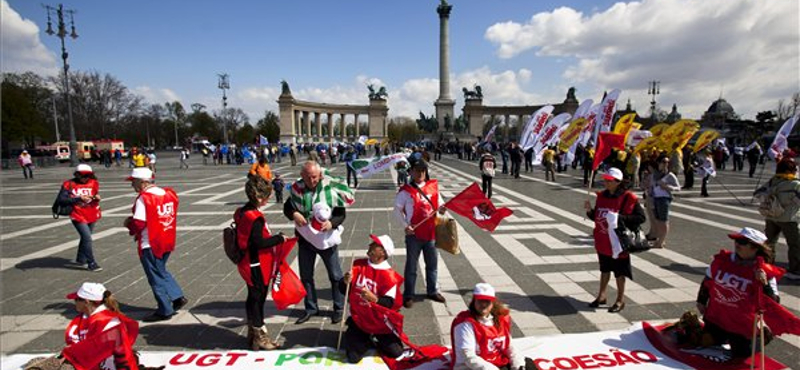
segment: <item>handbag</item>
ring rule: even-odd
[[[460,253],[460,250],[458,242],[457,225],[455,219],[440,217],[436,214],[435,239],[435,247],[443,250],[455,255]],[[410,186],[414,187],[434,208],[434,205],[427,195],[412,181]],[[433,211],[438,212],[435,208]]]
[[[639,225],[632,229],[628,227],[620,219],[619,226],[614,230],[620,243],[623,252],[634,253],[645,251],[650,249],[650,246]],[[624,210],[627,198],[624,198],[620,210]]]
[[[61,216],[69,216],[73,211],[73,206],[71,202],[64,201],[69,198],[69,190],[62,186],[51,208],[53,218],[57,219]]]

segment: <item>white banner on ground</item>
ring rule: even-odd
[[[359,178],[367,178],[376,173],[389,169],[391,166],[400,161],[408,161],[407,156],[401,153],[396,153],[394,154],[378,158],[374,160],[362,167],[355,170]]]

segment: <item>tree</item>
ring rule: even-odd
[[[253,143],[256,136],[256,131],[253,126],[246,122],[242,127],[242,128],[236,131],[235,142],[240,143]]]
[[[240,108],[227,108],[221,110],[215,111],[215,119],[219,124],[220,127],[226,127],[228,131],[228,137],[231,139],[233,134],[239,126],[249,122],[249,118],[245,112]]]
[[[181,103],[177,101],[171,103],[169,102],[164,104],[167,114],[169,123],[173,124],[175,138],[174,141],[174,146],[180,146],[179,131],[179,126],[185,126],[186,113]]]
[[[793,116],[797,111],[798,107],[800,107],[800,92],[797,92],[792,95],[792,97],[788,103],[784,99],[780,99],[775,112],[776,116],[776,120],[782,124],[786,120]]]
[[[280,133],[279,118],[274,112],[270,111],[266,111],[264,118],[260,119],[257,123],[257,128],[256,130],[257,134],[264,135],[268,139],[270,143],[274,143],[279,141],[280,137]]]
[[[208,138],[209,141],[217,143],[222,141],[222,133],[214,118],[202,109],[194,110],[187,118],[187,122],[191,124],[190,129],[193,135],[200,136]]]
[[[2,98],[2,137],[4,142],[11,141],[22,141],[29,147],[35,146],[37,138],[41,139],[49,136],[49,131],[46,127],[46,119],[42,110],[36,105],[41,100],[45,100],[45,89],[35,83],[30,84],[25,81],[26,76],[10,76],[5,74],[1,92]],[[7,148],[8,144],[2,147]]]
[[[388,125],[388,136],[390,140],[401,143],[409,141],[417,141],[422,133],[414,120],[408,117],[397,117],[391,119]]]
[[[98,71],[90,72],[77,71],[69,75],[70,81],[73,119],[77,137],[86,139],[96,137],[106,138],[114,136],[122,129],[118,126],[121,117],[139,109],[144,99],[129,92],[127,88],[118,80],[109,74],[101,75]],[[60,77],[51,77],[51,83],[59,89],[63,89]]]

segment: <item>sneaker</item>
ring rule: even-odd
[[[188,303],[188,299],[184,298],[186,297],[182,297],[177,299],[172,302],[173,310],[176,311],[180,310],[182,308]]]
[[[796,280],[794,281],[800,280],[800,273],[790,272],[786,272],[783,277],[790,280]]]
[[[103,268],[101,266],[94,264],[96,265],[91,265],[87,267],[87,270],[93,272],[98,272],[103,271]]]

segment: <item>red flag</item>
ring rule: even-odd
[[[384,323],[385,327],[384,333],[391,333],[397,336],[407,347],[407,353],[400,359],[388,357],[379,352],[383,360],[391,370],[403,370],[413,368],[435,360],[440,360],[445,365],[447,360],[443,357],[449,348],[439,345],[435,345],[417,346],[410,341],[403,330],[403,315],[398,312],[374,303],[369,303],[372,314],[375,316],[376,320]]]
[[[473,183],[453,198],[444,204],[445,207],[462,216],[468,218],[481,228],[493,232],[501,221],[513,213],[511,209],[505,207],[497,209],[493,204],[484,194],[477,183]]]
[[[78,370],[93,370],[98,369],[100,364],[104,362],[108,357],[113,356],[115,365],[118,370],[138,369],[137,362],[132,349],[132,346],[138,333],[138,324],[133,320],[122,320],[121,316],[122,324],[116,326],[99,334],[90,337],[68,346],[62,351],[62,355]],[[134,333],[129,333],[128,327],[130,327]]]
[[[592,169],[596,170],[605,158],[611,153],[612,149],[620,150],[624,149],[625,135],[621,134],[616,134],[609,132],[601,132],[599,134],[597,148],[594,158]]]
[[[772,299],[763,294],[763,288],[759,287],[757,292],[758,296],[758,306],[764,311],[763,315],[765,323],[770,328],[774,335],[778,336],[787,333],[796,335],[800,335],[800,319],[791,312]],[[765,271],[768,278],[774,277],[778,281],[785,273],[784,269],[770,264],[766,264],[762,257],[757,257],[757,266]]]
[[[296,244],[297,238],[291,238],[279,245],[275,253],[274,260],[277,265],[274,269],[272,281],[272,298],[277,308],[281,310],[288,308],[288,307],[301,301],[305,297],[306,292],[301,281],[297,275],[286,261],[288,254]]]

